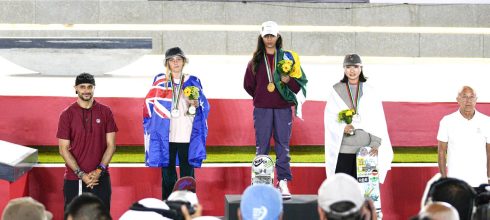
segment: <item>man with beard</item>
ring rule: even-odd
[[[108,166],[116,149],[115,144],[115,134],[118,130],[112,113],[109,107],[95,101],[93,97],[95,86],[95,81],[93,75],[86,73],[82,73],[76,77],[74,89],[78,97],[77,101],[72,104],[61,113],[58,126],[57,137],[59,140],[59,151],[66,164],[63,187],[65,208],[75,197],[83,192],[88,192],[92,193],[101,199],[108,210],[110,210],[111,188]]]

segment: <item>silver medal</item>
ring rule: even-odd
[[[195,115],[196,113],[196,107],[192,105],[191,105],[188,110],[188,114],[191,115]]]

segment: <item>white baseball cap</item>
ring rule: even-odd
[[[270,34],[276,36],[277,36],[279,32],[279,28],[277,23],[273,21],[267,21],[263,23],[262,24],[262,25],[260,33],[262,37],[263,37],[268,34]]]
[[[153,211],[149,211],[135,210],[129,209],[121,216],[119,220],[145,219],[148,220],[170,220],[170,218],[165,217],[158,213]],[[155,209],[169,210],[170,209],[167,204],[163,201],[155,198],[146,198],[138,201],[138,203],[142,206],[146,208]]]
[[[351,202],[355,205],[355,209],[359,210],[365,201],[360,184],[352,177],[346,174],[342,173],[337,173],[332,176],[327,178],[321,185],[318,191],[318,203],[321,208],[326,212],[330,212],[331,210],[330,206],[335,203],[340,202]]]
[[[198,203],[199,205],[198,199],[196,194],[190,191],[182,190],[178,190],[171,193],[168,198],[167,201],[174,201],[189,202],[191,206],[196,206]]]

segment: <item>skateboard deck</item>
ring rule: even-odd
[[[372,200],[377,211],[379,217],[381,217],[381,200],[380,193],[379,178],[377,166],[378,160],[377,156],[372,156],[368,153],[371,151],[371,147],[361,147],[356,155],[357,179],[360,184],[362,188],[364,193],[364,197]]]
[[[267,155],[257,155],[254,159],[252,163],[252,170],[251,179],[252,185],[257,184],[268,184],[273,185],[274,177],[274,163],[272,159]]]

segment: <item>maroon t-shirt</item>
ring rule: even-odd
[[[95,170],[100,163],[107,147],[106,136],[107,133],[116,132],[118,131],[113,115],[109,107],[99,103],[94,100],[92,107],[89,109],[85,109],[79,106],[77,102],[74,103],[67,108],[61,113],[58,126],[57,138],[61,139],[70,140],[70,151],[82,171],[87,173]],[[78,178],[74,173],[72,169],[65,164],[65,179],[70,180],[77,180]]]
[[[267,85],[269,84],[269,80],[267,74],[266,66],[263,57],[258,65],[256,74],[253,74],[253,69],[252,62],[249,62],[246,71],[244,78],[244,87],[248,94],[253,97],[254,106],[260,108],[286,108],[294,105],[294,103],[289,103],[284,100],[276,88],[272,93],[267,90]],[[289,82],[286,84],[294,93],[298,93],[300,89],[299,85],[295,80],[291,78]],[[267,54],[267,58],[269,62],[269,67],[274,67],[274,55]]]

